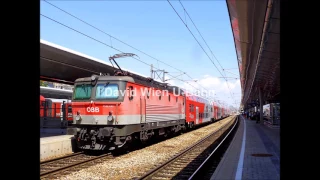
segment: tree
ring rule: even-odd
[[[48,87],[48,82],[41,80],[40,81],[40,86]]]

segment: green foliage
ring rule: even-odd
[[[48,87],[48,82],[40,80],[40,86]]]

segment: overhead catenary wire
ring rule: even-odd
[[[179,2],[183,8],[185,13],[186,13],[191,21],[198,32],[202,39],[203,40],[210,51],[212,55],[216,60],[220,66],[223,71],[225,72],[224,69],[217,58],[216,57],[207,43],[203,37],[199,30],[195,24],[187,11],[183,5],[180,0],[179,1]],[[231,94],[231,91],[227,81],[227,79],[225,79],[227,83],[228,88]],[[171,4],[169,1],[169,0],[167,1]],[[233,96],[232,99],[234,100]],[[221,73],[220,73],[221,75],[223,74]],[[173,7],[172,4],[171,6]],[[211,60],[210,57],[209,59]],[[187,28],[187,25],[186,26]],[[213,61],[212,62],[213,64]],[[226,74],[225,75],[226,77]]]
[[[126,43],[111,35],[96,27],[83,20],[68,12],[49,2],[45,0],[42,1],[45,2],[56,8],[65,13],[91,27],[109,36],[111,42],[111,38],[112,38],[134,49],[149,57],[170,67],[184,73],[187,76],[201,87],[206,90],[208,90],[205,88],[191,77],[190,75],[183,71],[177,68],[173,67],[173,66],[162,61],[140,50]],[[186,81],[188,80],[183,80],[176,78],[175,78],[169,74],[167,75],[171,77],[172,77],[187,84],[188,84],[197,90],[200,90]],[[210,48],[210,50],[212,54],[216,59],[221,67],[222,67],[220,63],[216,57],[214,55]],[[136,59],[137,60],[147,65],[150,65],[145,62],[140,61],[142,60]],[[230,92],[230,90],[229,85],[227,82],[227,85]],[[189,15],[188,13],[189,18],[191,18]],[[111,48],[112,48],[112,44],[111,47],[109,46]],[[221,74],[220,70],[219,73]],[[210,57],[209,59],[211,60]],[[213,64],[215,65],[214,62]],[[159,68],[154,68],[157,69]],[[227,81],[226,78],[225,80]],[[115,49],[114,47],[113,49]]]
[[[190,29],[187,25],[183,20],[179,14],[170,2],[171,1],[167,0],[170,5],[178,16],[183,23],[194,38],[197,42],[201,48],[207,56],[209,59],[213,64],[218,71],[221,75],[221,76],[225,77],[224,76],[220,71],[219,69],[213,61],[208,54],[204,49],[198,40],[194,35]],[[230,93],[231,94],[231,92],[227,79],[225,78],[226,83]],[[233,96],[231,95],[232,99],[234,100]]]
[[[210,51],[212,56],[216,59],[222,70],[223,69],[224,69],[214,54],[209,46],[205,40],[197,27],[187,11],[183,5],[180,0],[179,1],[179,2],[183,8],[185,13],[186,13],[189,18],[194,26],[198,32],[202,39],[203,40]]]
[[[65,13],[74,18],[91,27],[106,35],[110,36],[109,37],[114,39],[128,46],[137,51],[138,51],[143,54],[157,61],[158,62],[160,62],[174,69],[183,73],[191,79],[193,80],[194,78],[193,79],[190,75],[183,71],[171,65],[156,58],[142,51],[115,37],[104,31],[85,21],[61,8],[55,5],[50,2],[46,1],[48,0],[43,0],[43,2],[45,2],[50,5]],[[202,86],[198,83],[198,85],[202,87],[203,89],[208,90]]]
[[[40,14],[40,15],[56,23],[61,25],[78,33],[82,35],[87,37],[88,38],[93,40],[102,44],[119,52],[124,53],[124,52],[105,43],[84,33],[60,22],[45,15],[41,13]],[[196,89],[198,90],[200,90],[191,84],[185,81],[168,74],[168,76],[169,76],[173,78],[183,82],[190,85],[191,86]],[[135,57],[130,57],[132,58],[139,61],[140,62],[148,66],[151,66],[151,64],[149,64]],[[155,69],[160,70],[160,69],[154,67]]]

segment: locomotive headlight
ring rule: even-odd
[[[76,114],[77,114],[75,118],[77,122],[78,121],[82,119],[81,118],[80,111],[77,111]]]
[[[110,114],[107,118],[108,121],[113,121],[113,116],[111,115]]]
[[[96,78],[96,76],[94,75],[93,76],[92,74],[91,79],[93,82]]]
[[[77,122],[78,121],[81,120],[81,116],[79,115],[78,114],[75,118]]]
[[[110,110],[109,115],[107,118],[108,121],[113,121],[113,119],[112,112]]]

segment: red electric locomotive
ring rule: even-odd
[[[184,106],[185,102],[184,97],[178,87],[171,87],[166,84],[157,82],[137,76],[136,77],[126,76],[98,76],[94,75],[91,77],[76,79],[72,103],[72,107],[74,123],[73,124],[74,128],[69,128],[69,134],[74,134],[77,139],[79,149],[103,150],[107,149],[111,150],[122,147],[135,139],[145,141],[155,135],[157,136],[166,135],[177,132],[185,128],[185,121]]]

